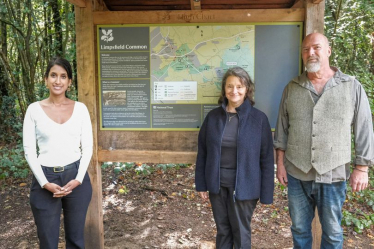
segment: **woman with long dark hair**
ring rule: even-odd
[[[63,210],[66,245],[67,249],[84,248],[84,230],[86,214],[92,193],[92,189],[87,170],[92,155],[93,143],[91,120],[86,106],[82,103],[70,99],[65,96],[72,83],[72,69],[70,64],[66,59],[56,57],[52,59],[48,65],[44,77],[46,86],[49,90],[48,98],[31,104],[28,108],[25,116],[23,130],[23,142],[26,159],[34,175],[31,187],[30,203],[37,228],[37,232],[41,249],[58,249],[61,210]]]

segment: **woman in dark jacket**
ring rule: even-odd
[[[208,195],[212,206],[213,213],[217,228],[216,248],[251,248],[251,219],[258,200],[264,204],[271,204],[273,200],[274,182],[274,162],[271,129],[266,115],[254,107],[254,85],[246,71],[239,67],[228,69],[222,80],[222,90],[219,102],[221,106],[209,112],[206,117],[199,133],[198,144],[198,151],[195,176],[196,189],[204,200],[208,200]]]

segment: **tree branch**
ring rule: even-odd
[[[15,78],[11,72],[12,72],[11,68],[5,55],[1,50],[0,53],[0,58],[7,72],[8,78],[14,83],[10,85],[14,87],[12,88],[15,88],[15,92],[19,101],[19,104],[22,115],[22,120],[24,116],[26,111],[24,104],[24,101],[21,94],[21,90],[17,84],[17,82]]]
[[[5,20],[1,18],[0,17],[0,22],[6,23],[6,24],[10,25],[18,31],[23,38],[25,38],[25,36],[22,30],[16,26],[16,25],[12,23],[7,20]]]

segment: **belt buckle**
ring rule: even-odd
[[[63,172],[64,170],[64,166],[56,166],[58,167],[53,167],[53,171],[56,173]]]

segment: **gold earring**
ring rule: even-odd
[[[69,85],[67,91],[70,92],[71,90],[71,85]]]

